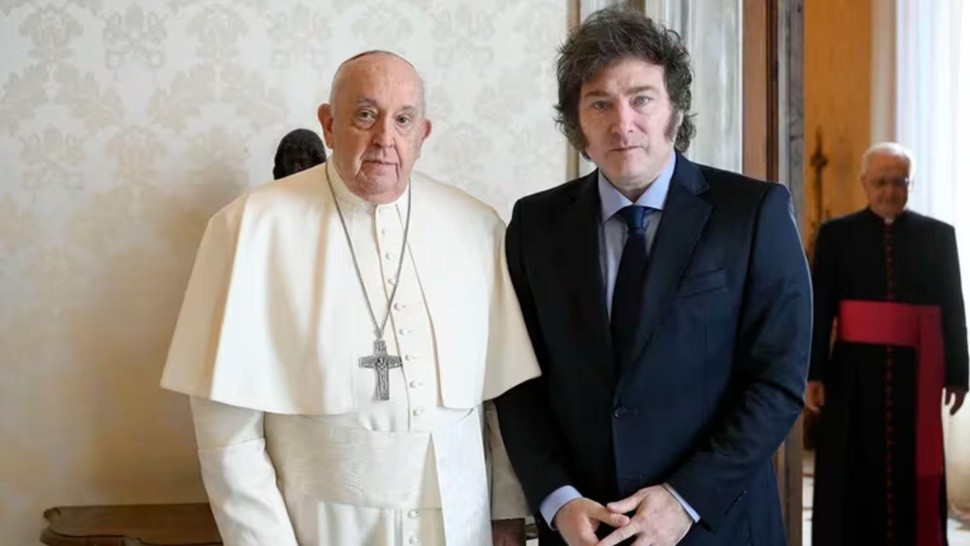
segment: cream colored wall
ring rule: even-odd
[[[341,60],[364,49],[387,48],[407,56],[425,75],[434,130],[417,168],[479,195],[506,216],[515,198],[563,181],[567,146],[552,124],[555,95],[552,58],[568,24],[566,1],[484,2],[473,0],[188,1],[0,1],[0,311],[0,439],[0,545],[34,544],[42,526],[41,510],[52,505],[194,501],[203,499],[186,399],[156,387],[187,277],[205,219],[244,188],[269,180],[277,140],[292,127],[318,128],[314,109],[328,95],[330,75]]]

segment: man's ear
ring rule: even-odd
[[[432,129],[432,125],[430,120],[423,118],[420,123],[419,132],[420,130],[420,138],[417,144],[416,150],[417,154],[414,159],[421,158],[421,151],[424,143],[430,134]]]
[[[333,142],[333,131],[332,131],[334,119],[332,106],[327,103],[323,103],[318,108],[317,115],[322,128],[326,145],[332,150],[334,149]]]
[[[432,122],[426,118],[422,120],[422,131],[423,133],[422,138],[422,142],[427,139],[430,135],[432,130]]]

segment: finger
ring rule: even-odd
[[[805,393],[804,404],[807,409],[813,412],[817,411],[817,406],[816,406],[813,394],[810,389]]]
[[[620,513],[615,513],[602,506],[598,506],[595,510],[591,511],[589,515],[591,518],[615,528],[621,527],[629,524],[630,518],[624,514]]]
[[[634,522],[616,529],[599,542],[598,542],[596,546],[613,546],[631,537],[636,536],[640,529],[638,525]]]
[[[644,494],[642,490],[624,499],[607,504],[607,508],[612,512],[617,513],[627,513],[636,510],[642,501]]]
[[[951,416],[956,414],[958,410],[962,407],[965,399],[965,395],[961,394],[956,394],[955,399],[950,411]]]
[[[805,397],[805,405],[812,413],[820,413],[822,407],[824,403],[823,389],[818,385],[812,382],[810,382],[807,389]]]

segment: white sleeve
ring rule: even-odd
[[[226,546],[297,546],[295,534],[276,480],[275,470],[265,448],[262,412],[228,405],[191,396],[191,405],[203,480],[220,533]]]
[[[511,465],[501,435],[495,406],[492,401],[484,401],[486,458],[490,472],[491,520],[516,519],[527,517],[529,512],[524,493]]]

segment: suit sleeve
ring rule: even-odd
[[[830,358],[830,347],[832,327],[837,311],[838,299],[836,291],[836,253],[830,225],[826,224],[820,228],[816,241],[812,272],[812,281],[814,296],[814,321],[811,354],[811,361],[808,378],[813,381],[822,381],[826,377]]]
[[[941,309],[945,356],[945,385],[949,387],[968,388],[968,359],[967,332],[957,246],[954,229],[950,226],[946,226],[940,239],[942,244],[942,253],[939,270],[942,276],[940,280],[942,290]]]
[[[806,262],[792,212],[789,194],[783,186],[777,185],[768,190],[760,206],[752,244],[734,354],[734,374],[740,386],[737,393],[725,403],[721,420],[713,424],[710,434],[667,481],[701,516],[701,525],[715,530],[733,504],[738,500],[784,439],[802,409],[811,340],[812,319],[811,286]]]
[[[543,376],[522,383],[495,399],[502,435],[512,466],[522,485],[530,508],[535,512],[546,497],[560,487],[571,484],[567,463],[565,441],[559,428],[551,413],[546,376],[548,357],[548,349],[539,326],[537,312],[523,260],[521,204],[517,202],[506,235],[507,259],[509,272]]]
[[[280,491],[277,486],[275,470],[265,448],[263,432],[263,412],[232,406],[192,396],[191,403],[203,480],[220,534],[226,546],[260,546],[264,545],[297,546],[295,534]]]

